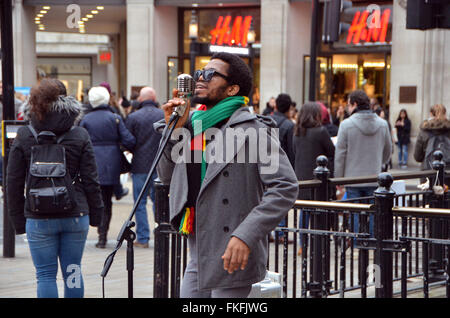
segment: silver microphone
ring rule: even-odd
[[[177,116],[182,117],[185,111],[188,104],[188,99],[193,96],[193,95],[195,88],[195,82],[192,76],[188,74],[182,74],[177,77],[177,83],[178,97],[184,100],[184,105],[177,106],[174,111],[172,115],[176,115]]]

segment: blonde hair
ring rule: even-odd
[[[444,105],[442,104],[436,104],[431,107],[430,112],[434,118],[440,120],[444,120],[447,118],[446,115],[446,109]]]

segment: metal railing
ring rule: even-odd
[[[274,242],[269,244],[268,270],[282,273],[283,297],[326,297],[336,295],[343,297],[349,292],[360,290],[360,296],[364,298],[375,289],[374,297],[393,297],[395,293],[392,285],[400,283],[400,297],[407,297],[408,278],[423,277],[423,295],[428,298],[430,286],[438,284],[446,286],[446,296],[449,297],[449,225],[448,194],[436,195],[431,190],[397,195],[390,189],[394,180],[437,176],[442,184],[445,177],[444,165],[437,153],[433,166],[434,170],[410,173],[386,174],[354,178],[329,178],[326,158],[320,156],[317,161],[318,165],[314,172],[316,180],[299,181],[299,189],[310,189],[314,201],[297,200],[293,208],[285,218],[286,226],[277,228],[275,233],[283,233],[285,237],[283,244],[279,235],[274,235]],[[179,236],[169,223],[168,187],[157,183],[156,212],[158,226],[155,230],[155,264],[154,297],[179,297],[180,281],[187,264],[187,246],[185,238]],[[378,181],[379,186],[372,197],[362,198],[342,202],[330,201],[331,187],[338,185],[350,185],[364,183]],[[301,258],[297,256],[298,247],[302,248]],[[303,215],[300,223],[299,212]],[[297,243],[301,236],[302,244]],[[293,238],[291,245],[288,238]]]

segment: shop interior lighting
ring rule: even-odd
[[[100,12],[97,10],[92,10],[91,13],[93,14],[97,14]]]
[[[97,8],[96,6],[97,10],[104,10],[104,6],[97,6]]]
[[[81,21],[88,22],[89,19],[85,17],[80,20],[83,20]]]
[[[191,18],[189,24],[189,38],[193,40],[196,40],[198,37],[198,21],[197,16],[195,10],[192,10],[191,14]]]
[[[48,12],[45,10],[41,10],[40,12],[41,14],[45,14]]]
[[[45,10],[49,10],[52,8],[49,6],[43,6],[43,9]]]
[[[383,62],[364,62],[363,65],[363,67],[367,68],[371,67],[372,68],[383,68],[385,67],[385,63]]]
[[[87,14],[86,17],[88,18],[92,18],[95,17],[91,14]]]
[[[45,15],[41,14],[37,14],[37,17],[43,17]]]

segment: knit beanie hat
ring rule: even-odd
[[[101,105],[105,104],[109,104],[110,98],[110,96],[107,89],[103,87],[94,87],[92,88],[91,88],[88,94],[89,100],[89,102],[94,108]]]
[[[98,86],[105,87],[107,89],[109,94],[111,94],[111,88],[109,83],[107,82],[103,82]]]

